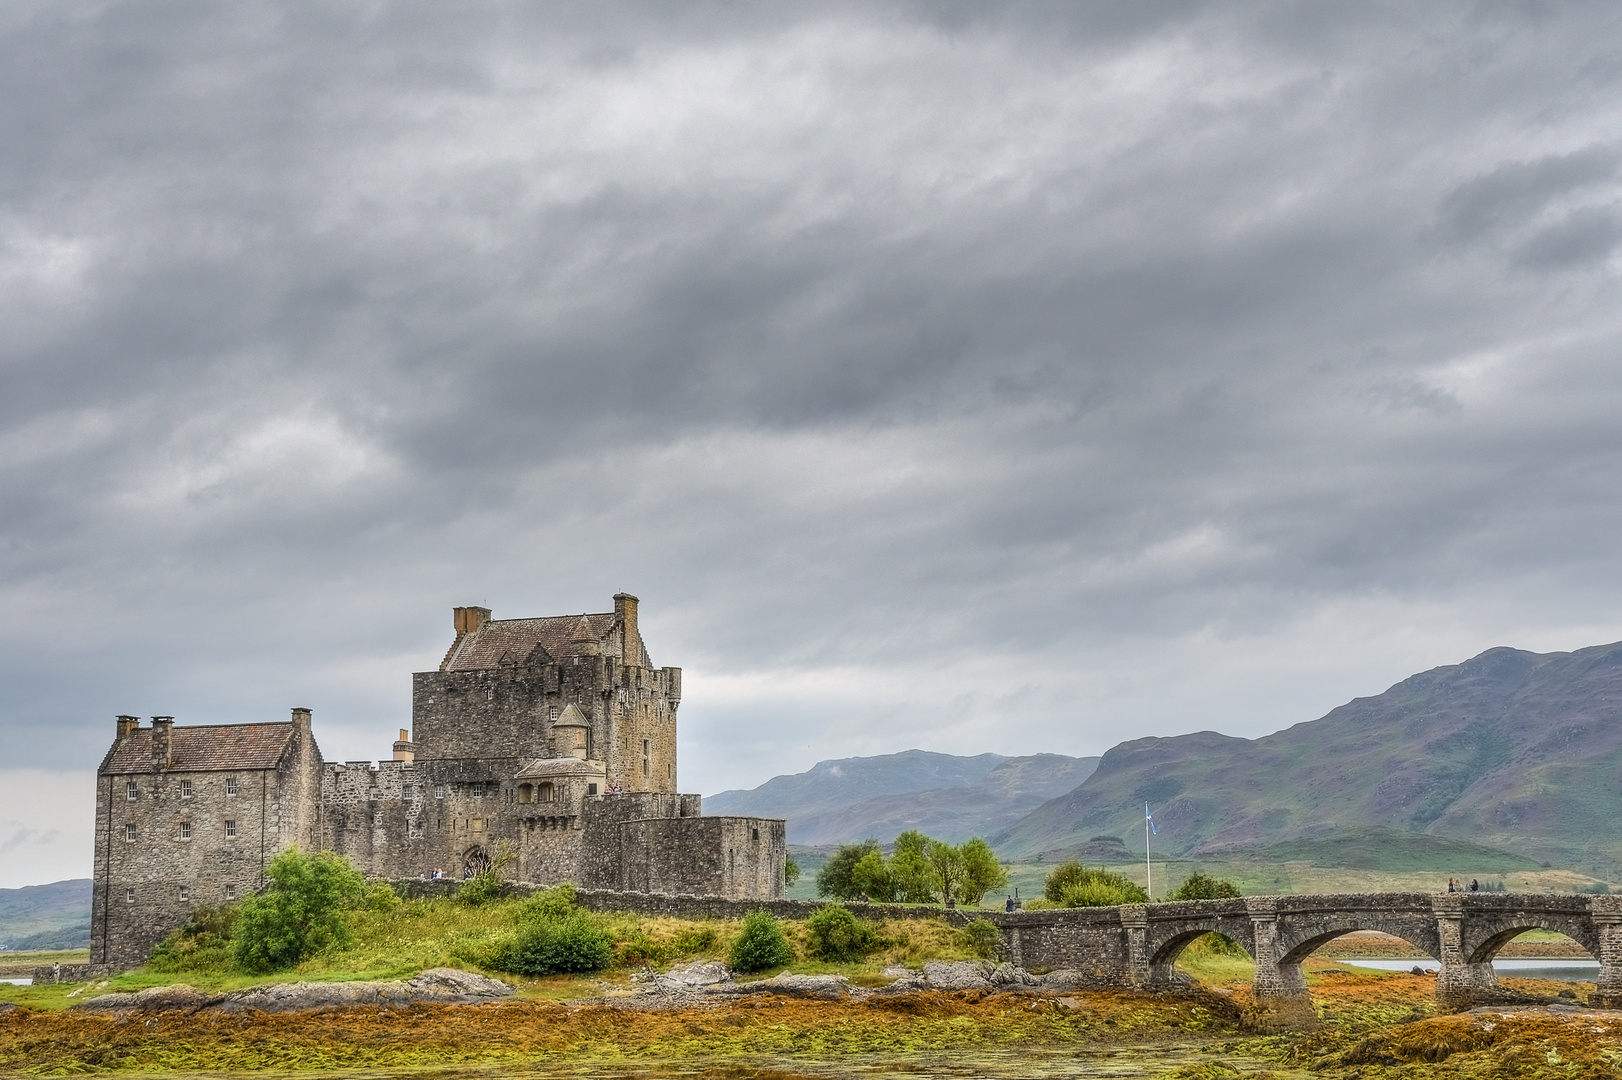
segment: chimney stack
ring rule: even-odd
[[[622,634],[621,662],[628,666],[637,667],[641,666],[641,656],[640,641],[637,623],[638,597],[626,593],[614,594],[614,613]]]
[[[121,740],[131,736],[139,727],[139,717],[121,714],[117,718],[117,739]]]
[[[154,768],[167,769],[172,761],[172,740],[173,716],[153,716],[152,755]]]
[[[309,738],[311,734],[312,722],[312,713],[310,709],[295,707],[291,711],[291,722],[296,732],[305,739]]]
[[[414,761],[414,744],[410,739],[410,732],[406,729],[399,729],[399,738],[393,745],[393,760],[403,762],[410,763]]]
[[[455,607],[453,611],[453,621],[455,630],[459,635],[475,632],[491,620],[491,610],[483,607]]]

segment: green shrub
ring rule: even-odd
[[[379,882],[366,889],[361,905],[366,910],[385,913],[398,909],[404,901],[387,882]]]
[[[1082,864],[1077,860],[1069,860],[1059,865],[1048,874],[1044,883],[1044,897],[1054,903],[1061,903],[1063,893],[1066,888],[1080,883],[1084,872]]]
[[[793,886],[797,881],[801,873],[801,869],[798,863],[792,855],[787,855],[785,861],[785,886]]]
[[[1245,957],[1249,955],[1241,945],[1222,934],[1211,932],[1196,939],[1183,949],[1183,955],[1192,959],[1204,956],[1220,956]]]
[[[232,934],[240,910],[234,905],[216,907],[202,906],[194,910],[186,923],[166,937],[153,951],[148,961],[148,968],[157,973],[171,974],[187,972],[216,973],[230,971],[234,966]]]
[[[1179,887],[1170,894],[1169,899],[1174,901],[1236,898],[1240,896],[1238,888],[1229,881],[1213,878],[1199,872],[1194,872]]]
[[[491,866],[463,882],[458,887],[456,893],[457,901],[469,906],[478,907],[504,898],[509,895],[510,889],[495,867]]]
[[[566,915],[537,917],[527,922],[496,965],[506,971],[528,976],[598,971],[610,965],[613,955],[613,946],[610,937],[586,912],[576,910]]]
[[[805,923],[810,939],[809,951],[814,958],[835,962],[859,962],[869,954],[883,947],[883,943],[871,923],[858,919],[846,908],[838,904],[830,904],[816,911]]]
[[[1000,932],[995,925],[984,919],[976,919],[962,928],[957,935],[959,945],[983,959],[994,960],[1001,956],[1002,944]]]
[[[521,904],[517,914],[521,921],[537,918],[562,918],[576,911],[578,907],[578,894],[572,883],[564,882],[534,894]]]
[[[351,937],[343,912],[360,900],[366,887],[360,874],[344,859],[327,851],[309,856],[292,847],[275,857],[265,871],[270,883],[264,891],[241,904],[233,935],[235,959],[245,972],[260,973],[285,969],[323,949],[350,944]]]
[[[751,973],[788,965],[795,957],[777,918],[764,909],[756,909],[745,916],[740,934],[733,942],[728,955],[728,965],[736,971]]]

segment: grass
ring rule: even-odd
[[[183,982],[210,992],[224,992],[269,982],[367,981],[408,978],[423,969],[445,966],[484,971],[517,984],[524,999],[566,1000],[599,995],[629,982],[632,973],[648,967],[662,968],[679,961],[724,961],[741,927],[741,920],[696,921],[619,912],[595,916],[614,941],[614,966],[589,977],[519,978],[491,969],[488,961],[516,931],[525,900],[504,900],[473,908],[444,898],[403,901],[389,910],[356,909],[347,915],[354,943],[310,957],[292,969],[267,977],[244,974],[221,949],[188,953],[162,971],[148,967],[93,983],[89,991],[78,985],[0,986],[0,1001],[57,1010],[102,992],[132,991]],[[799,973],[843,973],[857,982],[878,980],[884,966],[919,966],[928,959],[970,959],[973,954],[944,919],[876,920],[875,927],[883,947],[860,963],[832,964],[811,958],[808,931],[802,922],[784,922],[785,935],[797,954],[791,969]]]
[[[0,978],[30,976],[35,967],[60,963],[64,965],[88,963],[89,949],[70,950],[51,950],[0,952]]]

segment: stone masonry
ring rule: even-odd
[[[167,716],[144,728],[135,717],[120,716],[116,740],[98,775],[92,965],[133,965],[200,904],[225,902],[260,889],[268,860],[288,846],[329,849],[348,858],[371,879],[459,879],[503,859],[508,878],[543,885],[569,880],[584,888],[769,901],[783,896],[786,846],[783,820],[701,816],[700,796],[677,793],[676,716],[681,699],[681,669],[654,668],[638,630],[636,596],[616,594],[612,613],[495,621],[484,607],[454,609],[455,638],[438,670],[413,675],[412,727],[393,743],[392,760],[324,763],[312,737],[310,710],[294,709],[292,723],[177,728]]]

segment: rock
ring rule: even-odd
[[[72,1007],[77,1010],[114,1013],[171,1011],[214,1012],[291,1012],[354,1006],[405,1006],[418,1003],[472,1003],[491,1000],[515,993],[509,984],[477,974],[448,968],[435,968],[420,973],[409,980],[365,982],[267,984],[212,997],[184,984],[153,988],[132,994],[106,994]]]
[[[153,987],[137,992],[121,992],[101,995],[70,1007],[74,1010],[117,1013],[133,1012],[194,1011],[206,1005],[220,1000],[220,996],[209,996],[187,984],[174,984],[167,986]]]
[[[764,993],[775,993],[787,996],[837,999],[849,996],[850,990],[849,981],[845,976],[831,975],[800,975],[785,973],[768,979],[744,983],[734,983],[724,984],[725,991],[741,994]],[[724,987],[716,986],[717,991]]]
[[[732,975],[724,964],[711,961],[699,961],[673,968],[669,972],[655,974],[651,981],[658,987],[664,989],[681,989],[710,986],[728,982],[732,979]]]
[[[929,961],[924,965],[923,974],[926,985],[932,989],[953,990],[989,989],[992,984],[987,977],[994,969],[986,962],[972,961],[947,962],[943,961]]]
[[[1016,985],[1031,986],[1039,984],[1037,978],[1020,968],[1005,962],[997,965],[986,977],[991,984],[998,986],[1005,986]]]

